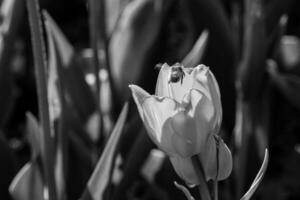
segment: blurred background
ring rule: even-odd
[[[231,176],[220,184],[220,199],[239,199],[249,187],[262,162],[265,148],[269,148],[270,158],[267,172],[253,199],[262,199],[287,200],[300,198],[300,41],[300,2],[295,0],[121,0],[39,0],[43,25],[43,35],[46,46],[47,70],[47,79],[49,107],[54,107],[54,111],[50,111],[50,119],[55,131],[60,132],[55,136],[53,154],[57,154],[61,147],[64,156],[61,160],[63,164],[61,177],[57,183],[59,199],[79,199],[87,188],[87,183],[103,151],[124,103],[129,101],[129,111],[118,147],[113,157],[114,161],[110,171],[110,180],[106,185],[102,199],[185,199],[184,194],[175,187],[173,181],[183,183],[174,171],[167,157],[155,147],[148,137],[132,100],[128,85],[132,83],[138,84],[150,93],[154,93],[158,70],[154,67],[163,63],[174,64],[180,61],[188,67],[194,67],[201,63],[209,66],[218,81],[221,90],[223,113],[222,129],[220,134],[233,152],[234,166]],[[26,199],[11,195],[17,188],[8,189],[16,176],[25,165],[39,168],[43,182],[42,156],[39,149],[38,140],[32,139],[32,132],[38,131],[39,108],[30,30],[25,0],[0,0],[0,199]],[[28,183],[31,190],[41,190],[35,180],[22,176],[24,181],[18,183],[22,185]],[[196,189],[190,189],[196,199],[200,199]],[[59,165],[57,160],[52,168]],[[55,66],[56,71],[51,70],[51,66]],[[61,97],[57,99],[51,97],[56,95]]]

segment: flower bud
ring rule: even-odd
[[[222,111],[219,87],[214,76],[207,66],[201,65],[194,68],[185,68],[177,64],[171,67],[164,63],[159,73],[156,88],[156,95],[151,95],[138,86],[130,85],[131,90],[140,115],[150,137],[158,147],[164,151],[170,158],[172,165],[179,176],[191,185],[199,184],[198,180],[191,162],[191,157],[197,155],[202,163],[206,179],[214,179],[218,174],[218,179],[224,179],[229,176],[232,168],[232,159],[230,151],[221,139],[218,147],[215,137],[219,130],[222,118]],[[217,161],[217,147],[219,150],[218,157],[219,161]],[[217,162],[220,165],[217,171]]]

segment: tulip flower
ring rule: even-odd
[[[156,145],[168,155],[173,166],[177,174],[189,185],[198,185],[199,181],[192,163],[191,157],[196,155],[199,159],[202,165],[206,180],[214,179],[222,180],[228,177],[232,169],[232,159],[231,152],[223,141],[216,135],[219,131],[222,119],[222,111],[219,87],[214,76],[207,66],[201,65],[194,68],[186,68],[178,64],[171,66],[164,64],[161,68],[158,77],[155,95],[151,95],[136,85],[130,85],[134,100],[138,108],[139,114],[150,137]]]

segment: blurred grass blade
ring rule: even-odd
[[[122,179],[119,184],[116,188],[112,199],[116,200],[121,199],[123,198],[123,194],[127,192],[139,175],[142,168],[144,164],[147,159],[149,154],[154,146],[153,142],[150,139],[144,128],[139,126],[141,122],[142,121],[136,120],[134,120],[131,128],[129,129],[127,133],[131,133],[135,134],[136,139],[132,142],[129,143],[131,147],[130,148],[124,166],[123,175]],[[123,142],[126,144],[126,141]]]
[[[265,23],[263,1],[261,0],[246,0],[245,5],[246,10],[244,23],[248,25],[244,29],[244,37],[242,59],[237,72],[237,88],[240,89],[245,100],[248,101],[252,98],[256,98],[259,93],[261,88],[264,75],[266,54],[267,48],[267,43],[265,29]]]
[[[297,75],[291,74],[282,74],[278,71],[276,63],[273,61],[269,60],[268,63],[268,74],[269,74],[272,81],[279,90],[290,103],[300,110],[300,92],[299,94],[300,88],[300,79]]]
[[[31,158],[32,160],[36,159],[38,155],[41,155],[41,130],[39,126],[38,122],[36,118],[32,113],[28,112],[26,114],[27,123],[26,121],[27,135],[30,144],[31,152]]]
[[[285,14],[281,16],[278,24],[272,33],[269,37],[268,42],[268,46],[270,50],[271,47],[271,53],[272,51],[270,58],[275,59],[278,55],[279,53],[280,60],[282,53],[281,55],[282,51],[281,52],[283,38],[285,38],[285,36],[284,36],[286,33],[288,22],[288,15]]]
[[[0,91],[1,95],[0,102],[0,126],[2,127],[7,121],[9,115],[12,111],[15,98],[14,97],[13,78],[11,72],[11,67],[10,63],[12,54],[14,53],[13,49],[16,39],[19,26],[23,24],[24,22],[22,17],[24,13],[24,6],[25,2],[21,0],[22,1],[16,0],[2,0],[1,3],[0,14],[1,18],[0,23],[0,31],[1,29],[0,38]]]
[[[45,47],[42,30],[42,24],[41,20],[38,0],[27,0],[27,5],[30,27],[32,43],[34,60],[35,72],[36,78],[38,99],[39,113],[42,128],[43,128],[42,134],[43,144],[42,158],[43,162],[43,166],[45,177],[44,181],[48,190],[49,200],[57,200],[55,185],[54,174],[53,166],[54,168],[54,160],[53,139],[51,135],[50,123],[48,106],[47,91],[46,81],[47,83],[46,74],[46,62]]]
[[[206,49],[209,36],[209,34],[208,30],[204,30],[199,37],[191,50],[183,60],[182,63],[185,67],[189,67],[191,68],[196,67],[196,65],[200,64],[202,60]]]
[[[59,119],[61,115],[62,110],[61,103],[61,97],[60,97],[62,93],[61,90],[61,85],[58,76],[58,64],[57,52],[54,45],[53,35],[51,33],[51,25],[49,25],[49,21],[45,20],[47,40],[48,46],[48,94],[49,110],[52,133],[53,136],[55,134],[54,121]]]
[[[42,179],[41,172],[38,164],[37,159],[41,154],[41,130],[37,121],[34,115],[29,112],[26,113],[27,123],[27,136],[30,144],[31,150],[31,158],[30,162],[26,163],[17,174],[11,183],[9,189],[9,191],[14,200],[39,200],[44,199],[43,194],[43,187],[44,185]]]
[[[12,182],[9,188],[9,192],[13,199],[16,200],[42,200],[44,199],[43,192],[43,183],[41,175],[38,164],[37,164],[36,160],[34,160],[24,165],[15,177]]]
[[[55,22],[47,12],[43,10],[43,14],[47,28],[47,34],[50,36],[54,46],[56,58],[55,63],[56,61],[58,76],[58,81],[59,79],[61,89],[64,95],[68,97],[70,106],[73,107],[76,114],[79,117],[80,121],[84,126],[97,110],[96,102],[93,94],[91,89],[86,82],[82,68],[85,63],[83,61],[81,57],[76,57],[74,49]],[[61,99],[61,103],[64,104],[65,99]],[[50,57],[50,58],[50,62],[53,59]],[[52,51],[50,49],[50,56]]]
[[[89,0],[89,21],[90,41],[90,45],[93,50],[93,66],[95,79],[96,91],[96,95],[97,103],[99,103],[99,96],[100,88],[99,75],[98,77],[100,66],[99,57],[99,53],[100,33],[100,23],[102,26],[102,28],[106,28],[105,23],[104,24],[101,22],[105,22],[100,18],[105,15],[103,15],[100,11],[100,5],[103,4],[103,0]]]
[[[52,135],[56,138],[56,154],[55,173],[55,177],[57,193],[59,200],[65,199],[66,194],[65,189],[65,176],[67,149],[67,136],[65,132],[64,125],[65,117],[63,114],[65,105],[63,91],[62,92],[63,87],[61,79],[58,77],[62,77],[62,73],[63,63],[68,64],[70,61],[72,53],[73,55],[72,47],[68,43],[62,34],[59,34],[59,30],[55,28],[55,24],[51,21],[51,17],[45,12],[43,12],[45,18],[45,22],[48,47],[48,99],[49,103],[50,123]],[[55,38],[55,33],[62,42],[59,45],[66,45],[59,48],[61,49],[65,48],[66,52],[62,52],[58,52],[59,46],[57,49],[58,44],[54,44]],[[56,122],[58,122],[58,126],[56,126]],[[58,55],[60,53],[63,55]]]
[[[138,1],[131,1],[126,7],[123,12],[119,22],[118,27],[112,36],[109,46],[111,73],[114,85],[113,85],[116,90],[117,94],[123,94],[119,96],[120,102],[124,101],[129,98],[130,94],[128,87],[128,83],[135,83],[139,80],[144,69],[145,62],[149,59],[149,52],[153,46],[157,38],[162,25],[163,17],[168,1],[154,0],[140,0]]]
[[[123,10],[124,10],[124,7],[131,1],[129,0],[105,0],[105,2],[106,18],[105,16],[107,28],[106,29],[106,33],[109,39],[113,33]]]
[[[127,114],[128,110],[128,103],[125,103],[125,104],[120,115],[111,135],[106,145],[102,155],[91,177],[88,182],[86,190],[81,198],[82,200],[86,199],[88,194],[94,200],[99,199],[103,199],[104,190],[105,190],[107,186],[110,181],[111,175],[111,171],[113,167],[114,160],[116,151],[126,119]]]
[[[263,163],[259,171],[251,185],[249,189],[246,193],[240,200],[249,200],[252,196],[258,187],[266,171],[268,164],[269,160],[269,156],[268,151],[266,148]]]
[[[49,15],[47,11],[42,11],[47,30],[47,35],[51,36],[53,39],[53,40],[56,52],[57,50],[56,56],[60,58],[63,66],[64,67],[68,67],[74,54],[74,50],[73,47],[62,32],[50,15]]]

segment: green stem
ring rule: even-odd
[[[27,0],[27,6],[29,18],[31,35],[33,50],[34,62],[36,79],[38,99],[39,114],[41,125],[43,129],[42,134],[42,157],[45,179],[45,185],[48,189],[49,193],[49,200],[57,200],[56,193],[54,175],[54,160],[53,141],[50,134],[50,125],[48,101],[47,97],[46,76],[46,63],[45,48],[44,41],[42,37],[42,31],[41,20],[39,12],[39,5],[37,0]]]
[[[201,200],[211,200],[211,197],[208,188],[206,180],[205,182],[205,177],[203,168],[201,163],[197,155],[195,155],[191,157],[193,166],[195,170],[200,182],[199,186],[198,186],[201,198]]]
[[[220,141],[219,136],[216,135],[215,137],[216,143],[216,148],[217,146],[216,153],[217,169],[216,177],[215,178],[213,182],[213,194],[214,200],[218,200],[218,180],[219,164],[219,139]]]
[[[214,195],[214,200],[218,200],[218,181],[217,180],[215,181],[214,182],[213,188],[215,189],[213,189]]]
[[[93,50],[93,56],[94,68],[94,72],[96,83],[96,95],[97,105],[99,106],[100,99],[99,98],[100,89],[99,72],[99,56],[98,47],[99,37],[98,39],[99,33],[99,29],[98,22],[99,24],[98,17],[98,11],[97,13],[98,7],[97,0],[91,0],[89,1],[90,13],[89,19],[90,37],[90,43]]]

